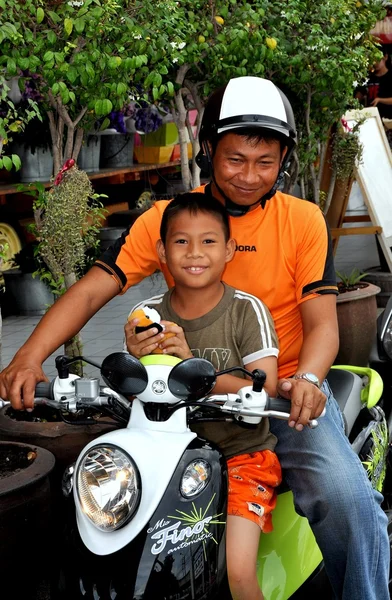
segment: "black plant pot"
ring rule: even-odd
[[[39,316],[44,315],[47,309],[54,301],[54,297],[47,285],[37,277],[33,278],[31,273],[23,273],[18,269],[10,269],[3,272],[6,297],[4,301],[8,307],[7,314],[16,314],[24,316]]]
[[[49,475],[55,464],[55,457],[47,450],[28,444],[0,441],[0,462],[3,466],[17,458],[20,468],[9,472],[1,470],[0,479],[0,584],[1,598],[35,598],[35,592],[40,582],[50,568],[50,561],[52,540],[51,523],[51,495]],[[28,453],[32,453],[30,460],[26,458]]]

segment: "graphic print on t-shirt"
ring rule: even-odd
[[[202,351],[199,347],[195,349],[191,349],[193,356],[197,358],[202,358],[207,360],[213,364],[215,368],[219,371],[225,369],[230,358],[231,354],[231,350],[227,348],[204,348]]]

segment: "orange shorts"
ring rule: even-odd
[[[238,455],[228,460],[229,489],[228,496],[228,515],[243,517],[256,523],[265,534],[273,530],[271,512],[275,508],[277,499],[276,488],[282,481],[281,467],[276,454],[269,450],[265,450],[249,454]]]

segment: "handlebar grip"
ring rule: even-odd
[[[40,397],[50,399],[54,399],[53,392],[53,386],[52,382],[38,382],[40,383],[36,384],[35,391],[35,397]]]
[[[281,398],[268,398],[268,400],[266,406],[266,410],[272,410],[285,413],[290,414],[291,410],[291,401],[287,399]]]

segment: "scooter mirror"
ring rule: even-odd
[[[127,353],[121,352],[117,352],[111,354],[104,359],[101,366],[101,374],[105,383],[114,390],[126,396],[140,394],[146,389],[148,381],[148,376],[145,367],[134,357]]]
[[[197,400],[208,394],[214,386],[216,381],[216,371],[212,364],[207,360],[200,358],[190,358],[178,363],[172,370],[169,375],[168,382],[168,386],[170,391],[174,396],[184,400]]]

